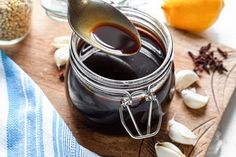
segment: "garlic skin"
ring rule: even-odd
[[[180,70],[182,71],[178,71],[175,76],[176,88],[176,90],[180,92],[184,89],[188,87],[198,80],[199,80],[199,78],[197,74],[191,70]]]
[[[155,146],[156,153],[157,157],[186,157],[181,151],[180,149],[173,144],[169,142],[159,142],[161,143],[156,143]]]
[[[195,93],[197,92],[196,89],[197,88],[190,88],[188,89]]]
[[[195,109],[199,109],[207,105],[208,101],[209,101],[209,97],[208,96],[204,96],[197,93],[189,89],[185,89],[181,91],[181,95],[185,104],[190,108]]]
[[[70,38],[72,37],[69,36],[62,36],[54,38],[52,42],[52,46],[53,46],[58,49],[59,48],[68,47],[70,42]]]
[[[60,67],[66,64],[69,58],[69,48],[67,47],[62,47],[64,48],[60,48],[56,50],[54,55],[54,59],[58,68],[59,70],[60,68]]]
[[[198,137],[189,129],[187,127],[180,123],[175,121],[174,116],[170,121],[169,119],[168,126],[169,134],[168,134],[172,141],[173,139],[173,141],[181,144],[192,145],[194,146],[196,144],[197,140]]]

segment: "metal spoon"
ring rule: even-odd
[[[138,52],[128,53],[129,54],[124,53],[120,50],[112,49],[108,47],[103,45],[95,40],[93,36],[92,37],[92,32],[96,26],[103,24],[106,24],[118,26],[128,31],[134,36],[136,37],[138,42],[140,46],[141,45],[139,33],[138,32],[134,26],[128,19],[126,16],[125,16],[119,11],[114,7],[107,3],[101,0],[68,0],[68,20],[73,31],[79,36],[86,42],[95,47],[107,53],[113,54],[114,55],[127,56],[132,55]]]

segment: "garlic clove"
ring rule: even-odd
[[[176,86],[176,90],[179,91],[179,92],[188,87],[198,80],[199,80],[199,78],[197,74],[191,70],[180,70],[182,71],[178,71],[175,76]]]
[[[206,106],[209,100],[208,96],[204,96],[192,91],[188,89],[183,90],[181,91],[181,95],[185,104],[190,108],[194,109],[198,109],[203,107]]]
[[[180,149],[173,144],[169,142],[159,142],[161,143],[156,143],[155,145],[156,155],[159,157],[186,157],[180,150]]]
[[[160,143],[156,143],[155,147],[158,146],[162,146],[172,150],[178,153],[182,153],[179,149],[178,147],[173,144],[169,142],[158,142]]]
[[[57,37],[53,39],[52,44],[55,48],[59,48],[68,47],[70,42],[70,36],[59,36],[61,37]]]
[[[188,89],[195,93],[197,92],[196,89],[197,88],[190,88]]]
[[[55,51],[54,57],[56,64],[58,68],[59,70],[61,66],[65,65],[69,58],[69,48],[67,47],[62,47],[64,48],[60,48]]]
[[[169,134],[168,134],[172,141],[173,140],[175,142],[182,144],[191,145],[195,145],[197,141],[197,137],[198,138],[192,131],[182,124],[178,122],[177,123],[173,117],[170,121],[169,119],[168,126]]]

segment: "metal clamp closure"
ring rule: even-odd
[[[138,91],[134,92],[131,94],[127,92],[126,93],[127,97],[124,98],[121,102],[121,104],[119,108],[119,113],[121,122],[123,126],[131,137],[135,139],[141,139],[148,138],[154,136],[159,132],[162,122],[162,118],[164,114],[158,100],[157,99],[156,95],[153,94],[150,89],[150,86],[149,86],[147,91]],[[133,115],[130,107],[134,106],[133,105],[133,102],[132,97],[138,94],[140,94],[143,93],[145,94],[145,100],[149,102],[148,118],[147,121],[147,128],[146,133],[142,133],[139,128],[135,119]],[[151,127],[153,107],[155,105],[156,105],[158,113],[158,122],[157,127],[154,132],[151,132]],[[124,112],[127,112],[128,110],[128,114],[130,117],[136,132],[137,132],[138,135],[134,135],[131,131],[129,127],[127,125],[124,118]]]

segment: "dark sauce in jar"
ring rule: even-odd
[[[140,42],[137,36],[136,36],[129,31],[124,28],[113,25],[108,24],[104,24],[102,25],[96,26],[92,32],[92,34],[96,41],[106,47],[115,50],[119,50],[124,54],[132,54],[137,52],[140,48]]]
[[[110,79],[119,80],[128,80],[137,79],[146,76],[151,73],[155,71],[161,64],[164,60],[165,51],[163,49],[159,44],[159,43],[143,32],[139,31],[141,38],[144,42],[148,43],[148,45],[142,45],[142,47],[140,51],[136,54],[131,56],[123,56],[125,57],[110,55],[103,52],[97,52],[93,54],[85,60],[84,59],[84,64],[91,70],[95,73],[102,76]],[[152,56],[147,56],[147,51],[149,55],[154,55]],[[118,43],[123,44],[124,44],[123,41]],[[86,44],[82,46],[86,46]]]
[[[78,46],[78,53],[81,57],[81,59],[86,66],[88,68],[93,72],[103,77],[115,80],[130,80],[139,79],[149,75],[159,68],[165,58],[166,54],[162,41],[155,36],[139,26],[138,29],[142,43],[140,51],[136,54],[131,56],[115,56],[96,50],[84,42],[80,42]],[[126,133],[120,121],[119,113],[120,101],[94,92],[77,77],[75,72],[69,68],[67,77],[68,93],[71,103],[78,109],[78,113],[84,117],[84,123],[90,127],[99,131],[105,131],[106,133],[117,134],[122,134]],[[171,71],[163,85],[154,92],[164,111],[164,113],[173,95],[172,89],[174,88],[174,68],[172,64]],[[147,121],[147,113],[149,109],[149,104],[144,97],[133,101],[132,112],[139,126],[144,130],[146,129]],[[158,111],[156,106],[154,106],[152,112],[152,124],[157,124],[158,118]],[[125,118],[131,130],[134,130],[130,117],[125,113]]]

